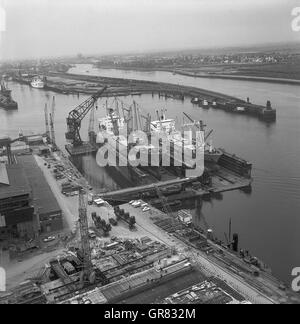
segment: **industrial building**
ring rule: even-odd
[[[61,230],[63,227],[62,213],[61,209],[58,204],[56,199],[53,194],[50,187],[45,178],[41,170],[37,164],[34,156],[30,155],[22,155],[17,158],[18,162],[24,170],[30,186],[32,190],[32,194],[34,198],[33,202],[35,213],[38,217],[39,221],[39,227],[40,233],[47,233]]]
[[[39,234],[47,233],[61,230],[63,227],[62,212],[42,172],[38,166],[33,155],[29,154],[21,155],[17,157],[16,163],[10,164],[0,163],[0,240],[2,247],[13,242],[17,243],[20,240],[26,240],[37,238]]]
[[[31,189],[26,177],[23,168],[19,165],[8,165],[1,163],[0,166],[0,241],[6,241],[10,239],[27,238],[34,237],[38,230],[38,223],[35,217],[32,202],[32,198]]]

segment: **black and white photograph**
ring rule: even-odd
[[[300,18],[300,0],[0,0],[0,304],[85,304],[97,304],[99,320],[201,320],[200,305],[300,304]]]

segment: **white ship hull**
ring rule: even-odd
[[[43,89],[45,85],[44,82],[31,82],[31,86],[34,88]]]
[[[39,89],[43,89],[45,85],[45,83],[42,79],[41,77],[34,77],[31,82],[31,84],[30,82],[31,87]]]

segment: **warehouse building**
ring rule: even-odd
[[[48,233],[61,230],[63,226],[62,212],[52,191],[44,176],[42,171],[37,164],[37,163],[33,155],[24,155],[17,158],[18,162],[24,169],[30,186],[32,190],[33,202],[35,213],[38,217],[39,221],[40,233]]]
[[[38,233],[38,221],[35,215],[32,200],[32,192],[24,171],[20,165],[8,165],[1,163],[0,166],[0,241],[5,242],[12,240],[22,238],[26,239],[29,238],[34,238]]]

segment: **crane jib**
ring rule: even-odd
[[[93,95],[82,103],[77,107],[70,112],[68,117],[67,120],[67,128],[68,130],[66,134],[66,138],[71,141],[73,145],[81,145],[82,141],[80,136],[80,132],[81,122],[92,108],[97,100],[103,93],[107,88],[107,86],[103,88],[95,94]]]

